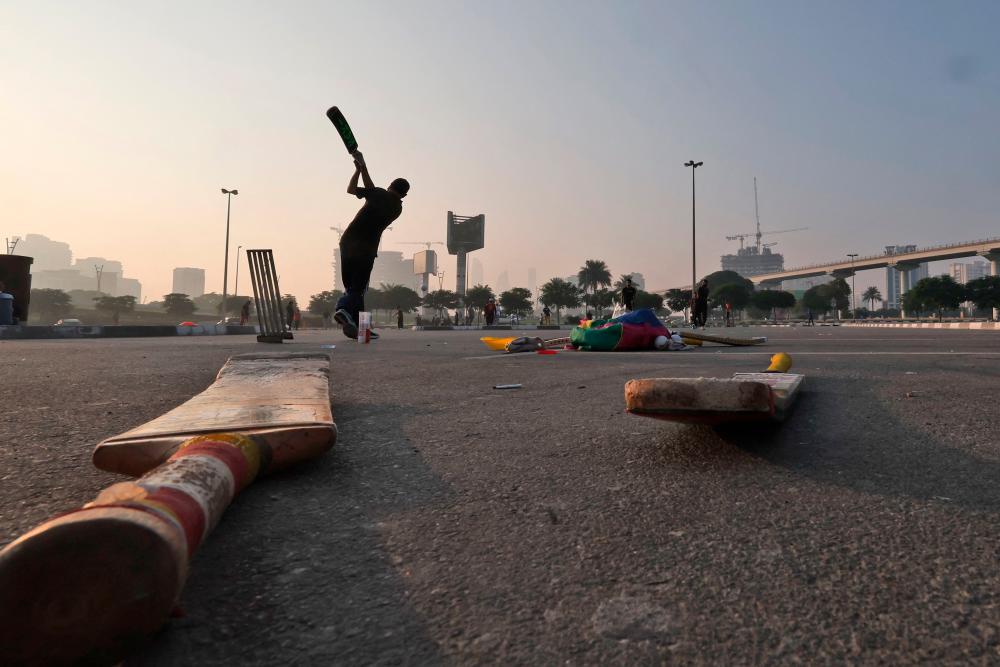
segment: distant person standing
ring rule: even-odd
[[[704,328],[707,322],[709,290],[707,279],[704,279],[698,283],[694,304],[694,311],[692,319],[695,327],[699,326]]]
[[[301,313],[300,309],[296,306],[293,312],[293,324],[295,330],[299,330],[301,325]]]
[[[494,298],[490,298],[484,307],[483,312],[486,324],[486,326],[492,326],[496,317],[497,309]]]
[[[545,305],[542,311],[542,316],[543,314],[542,321],[543,325],[547,326],[551,325],[551,311],[549,307]]]
[[[728,328],[734,326],[732,310],[732,306],[729,302],[725,302],[724,306],[725,318],[725,324]]]
[[[814,315],[813,311],[810,307],[808,310],[807,308],[807,316],[808,320],[807,324],[811,326],[815,326]]]
[[[401,307],[397,306],[397,310],[396,314],[397,318],[397,328],[400,329],[404,328],[404,315]]]
[[[635,287],[633,286],[631,278],[627,278],[624,286],[621,291],[622,300],[626,311],[634,311],[634,302],[637,291]]]
[[[289,330],[293,327],[293,323],[295,307],[293,301],[289,300],[286,305],[286,325]]]
[[[247,300],[243,305],[241,309],[240,318],[240,325],[243,326],[247,324],[249,320],[250,314],[251,301]]]

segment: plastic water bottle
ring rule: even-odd
[[[363,311],[359,313],[358,326],[358,342],[366,344],[370,343],[371,322],[371,313]]]

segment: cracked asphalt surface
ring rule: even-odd
[[[337,446],[321,460],[256,482],[238,497],[196,558],[182,599],[183,611],[129,665],[251,665],[503,663],[511,664],[996,662],[1000,657],[1000,438],[997,434],[1000,332],[934,330],[869,330],[817,327],[735,331],[770,337],[767,348],[705,348],[675,353],[584,353],[502,355],[485,350],[477,332],[385,331],[380,342],[362,347],[334,332],[304,331],[281,349],[308,351],[333,342],[331,396],[340,434]],[[151,419],[205,388],[231,354],[267,349],[248,336],[156,339],[0,342],[5,374],[0,452],[0,546],[48,517],[88,501],[120,477],[93,469],[88,457],[97,441]],[[623,413],[623,384],[636,376],[718,376],[763,369],[776,351],[788,352],[806,379],[799,405],[783,427],[719,431],[640,418]],[[493,390],[504,383],[522,383],[519,390]]]

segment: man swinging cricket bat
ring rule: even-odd
[[[386,189],[375,187],[360,150],[352,153],[356,168],[346,192],[366,201],[341,237],[340,242],[340,264],[345,293],[338,301],[334,318],[342,327],[344,334],[351,338],[357,338],[359,312],[364,310],[364,296],[367,289],[382,233],[402,212],[402,200],[407,194],[410,186],[407,180],[398,177]],[[377,333],[371,332],[371,339],[378,339]],[[359,176],[365,187],[358,187]]]

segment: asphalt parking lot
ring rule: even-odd
[[[1000,438],[997,434],[1000,332],[815,327],[736,331],[770,338],[763,348],[706,347],[684,352],[503,354],[487,351],[476,332],[385,331],[381,341],[365,347],[329,331],[304,331],[283,350],[331,349],[333,410],[341,433],[335,449],[319,461],[257,482],[238,497],[196,559],[182,600],[185,617],[174,620],[132,664],[612,663],[677,661],[682,663],[991,661],[1000,658],[1000,537]],[[81,505],[119,477],[93,469],[88,458],[97,441],[151,419],[205,388],[229,355],[269,348],[250,337],[0,342],[6,373],[0,449],[0,546],[57,512]],[[781,427],[721,431],[638,418],[623,412],[623,384],[636,377],[724,376],[763,369],[776,351],[787,352],[806,379],[796,411]]]

